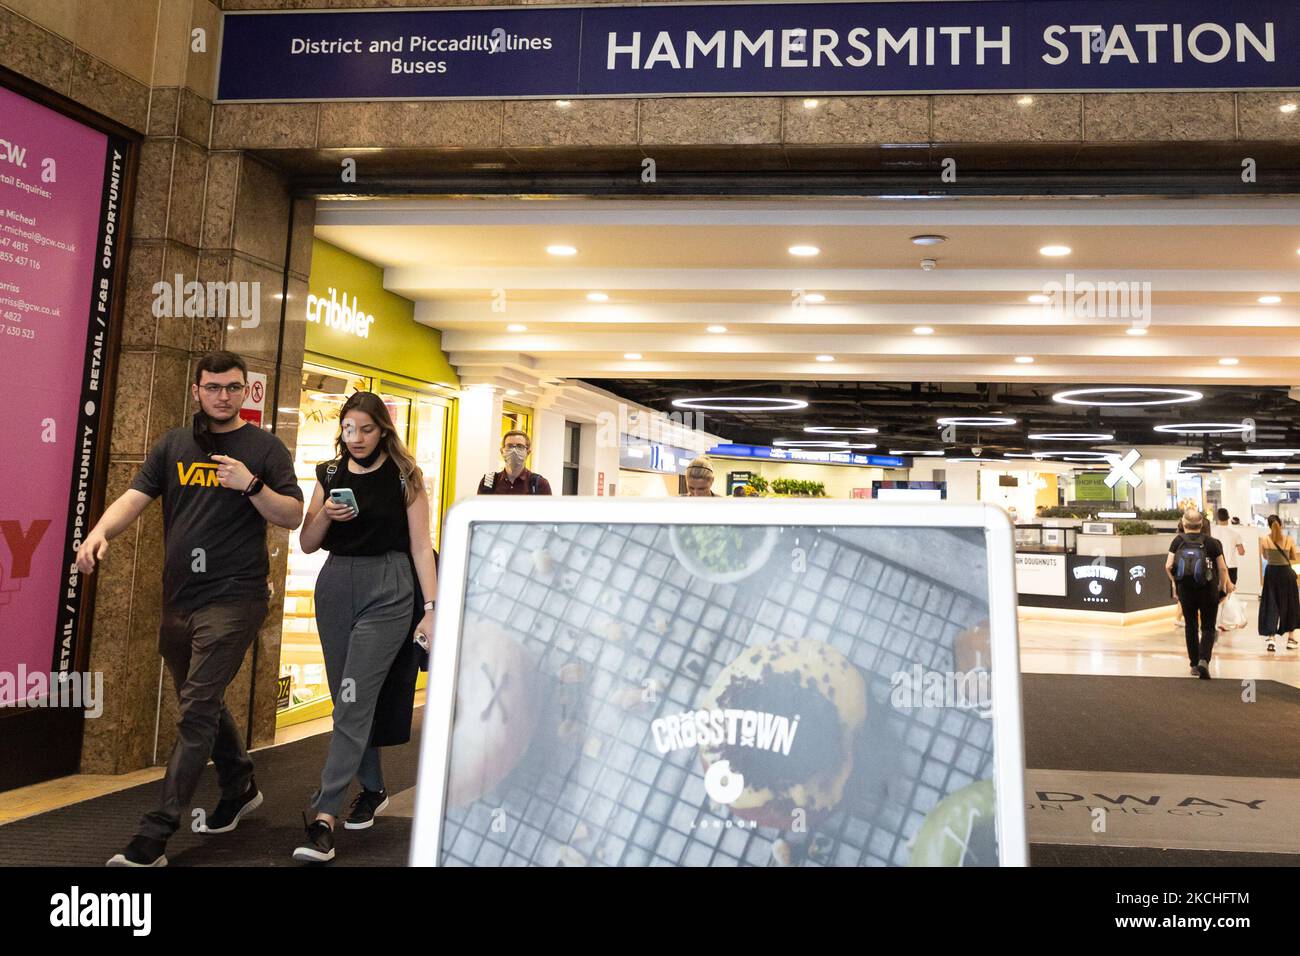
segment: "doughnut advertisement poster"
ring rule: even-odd
[[[1010,527],[998,511],[965,505],[740,501],[560,499],[546,502],[467,502],[449,516],[417,796],[412,864],[447,866],[985,866],[1025,864],[1023,773]]]

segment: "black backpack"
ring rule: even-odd
[[[489,472],[485,474],[479,489],[479,494],[496,494],[495,484],[496,478],[496,473]],[[531,473],[529,483],[529,495],[535,495],[539,494],[540,475],[536,473]]]
[[[1174,581],[1198,587],[1203,587],[1213,584],[1217,577],[1216,569],[1208,554],[1205,534],[1184,535],[1175,556],[1174,571]]]

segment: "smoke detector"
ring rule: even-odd
[[[937,261],[934,259],[929,258],[921,260],[920,266],[922,270],[927,272],[932,271],[937,267]]]

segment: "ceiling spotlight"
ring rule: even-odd
[[[810,426],[804,428],[804,432],[815,434],[877,434],[880,430],[870,427],[841,428],[830,426]]]
[[[1276,295],[1266,295],[1258,298],[1258,303],[1265,305],[1272,305],[1279,304],[1282,300],[1280,296]]]
[[[1292,102],[1288,102],[1283,104],[1279,107],[1279,111],[1285,114],[1293,113],[1297,111],[1297,104]]]
[[[1131,326],[1125,330],[1127,335],[1134,336],[1143,336],[1147,335],[1148,331],[1146,327],[1136,326]]]
[[[931,327],[925,326],[919,326],[912,329],[913,334],[920,335],[933,335],[935,330]]]
[[[547,253],[551,255],[564,257],[576,255],[577,251],[575,247],[564,245],[551,245],[546,248]]]
[[[820,362],[827,363],[835,361],[834,356],[826,354],[820,354],[815,357],[816,361]]]
[[[1035,360],[1033,356],[1016,356],[1014,359],[1015,363],[1020,364],[1033,364]]]
[[[527,331],[527,326],[520,324],[511,324],[506,327],[506,331],[513,333],[521,333]]]
[[[605,302],[609,300],[609,296],[605,292],[594,291],[587,293],[587,300],[594,302]]]
[[[1154,431],[1162,433],[1184,435],[1206,435],[1248,433],[1253,426],[1247,424],[1225,423],[1177,423],[1174,424],[1155,426]]]
[[[1055,393],[1051,398],[1057,403],[1075,405],[1113,407],[1171,405],[1198,401],[1204,397],[1202,393],[1187,389],[1140,387],[1103,387],[1071,390]],[[1104,397],[1113,395],[1114,399],[1108,399]]]
[[[1035,304],[1045,304],[1052,301],[1051,297],[1045,294],[1033,294],[1027,297],[1029,302]]]
[[[727,332],[727,327],[722,325],[709,325],[706,330],[708,333],[717,334],[723,334]]]
[[[1012,417],[992,416],[990,417],[947,417],[937,419],[937,425],[942,426],[959,426],[982,427],[1007,426],[1017,424],[1018,420]]]
[[[809,403],[805,400],[780,397],[749,397],[745,396],[731,397],[703,397],[672,400],[673,407],[691,410],[733,412],[790,411],[807,408]]]
[[[560,108],[567,108],[571,106],[571,101],[567,100],[556,100],[555,105]]]
[[[1114,435],[1109,433],[1058,432],[1060,433],[1032,433],[1027,436],[1028,440],[1055,441],[1086,441],[1093,442],[1114,440]]]
[[[511,397],[518,396],[521,392],[517,389],[508,389],[505,393],[506,395]]]
[[[1239,359],[1232,357],[1219,358],[1219,364],[1222,366],[1235,366],[1239,364]]]
[[[788,254],[799,257],[811,257],[816,256],[821,252],[818,247],[811,245],[794,245],[788,248]]]
[[[633,361],[642,360],[642,354],[640,353],[631,352],[629,353],[625,353],[623,357],[626,360]]]
[[[948,240],[946,236],[934,234],[924,234],[911,237],[910,241],[919,246],[932,246],[940,244]]]
[[[804,108],[809,109],[816,109],[819,105],[819,101],[816,99],[804,99],[803,104]]]
[[[1034,101],[1034,97],[1026,95],[1019,98],[1016,101],[1018,105],[1025,106],[1033,105]]]
[[[825,302],[825,295],[818,293],[808,293],[802,298],[805,302],[817,304]]]
[[[1071,247],[1063,245],[1047,245],[1039,249],[1040,254],[1047,257],[1062,257],[1070,255],[1072,251]]]

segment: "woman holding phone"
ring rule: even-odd
[[[412,638],[427,650],[433,631],[433,600],[423,600],[413,629],[416,594],[431,597],[436,591],[435,559],[430,536],[429,504],[420,469],[399,436],[380,396],[370,392],[356,392],[341,406],[337,459],[317,465],[317,483],[299,539],[306,554],[323,548],[330,553],[315,586],[316,617],[334,708],[334,729],[320,784],[312,804],[317,816],[306,824],[307,838],[292,854],[299,862],[327,862],[335,858],[334,828],[352,779],[357,776],[363,789],[354,801],[344,827],[364,830],[388,803],[377,748],[370,745],[376,706],[393,664]]]

